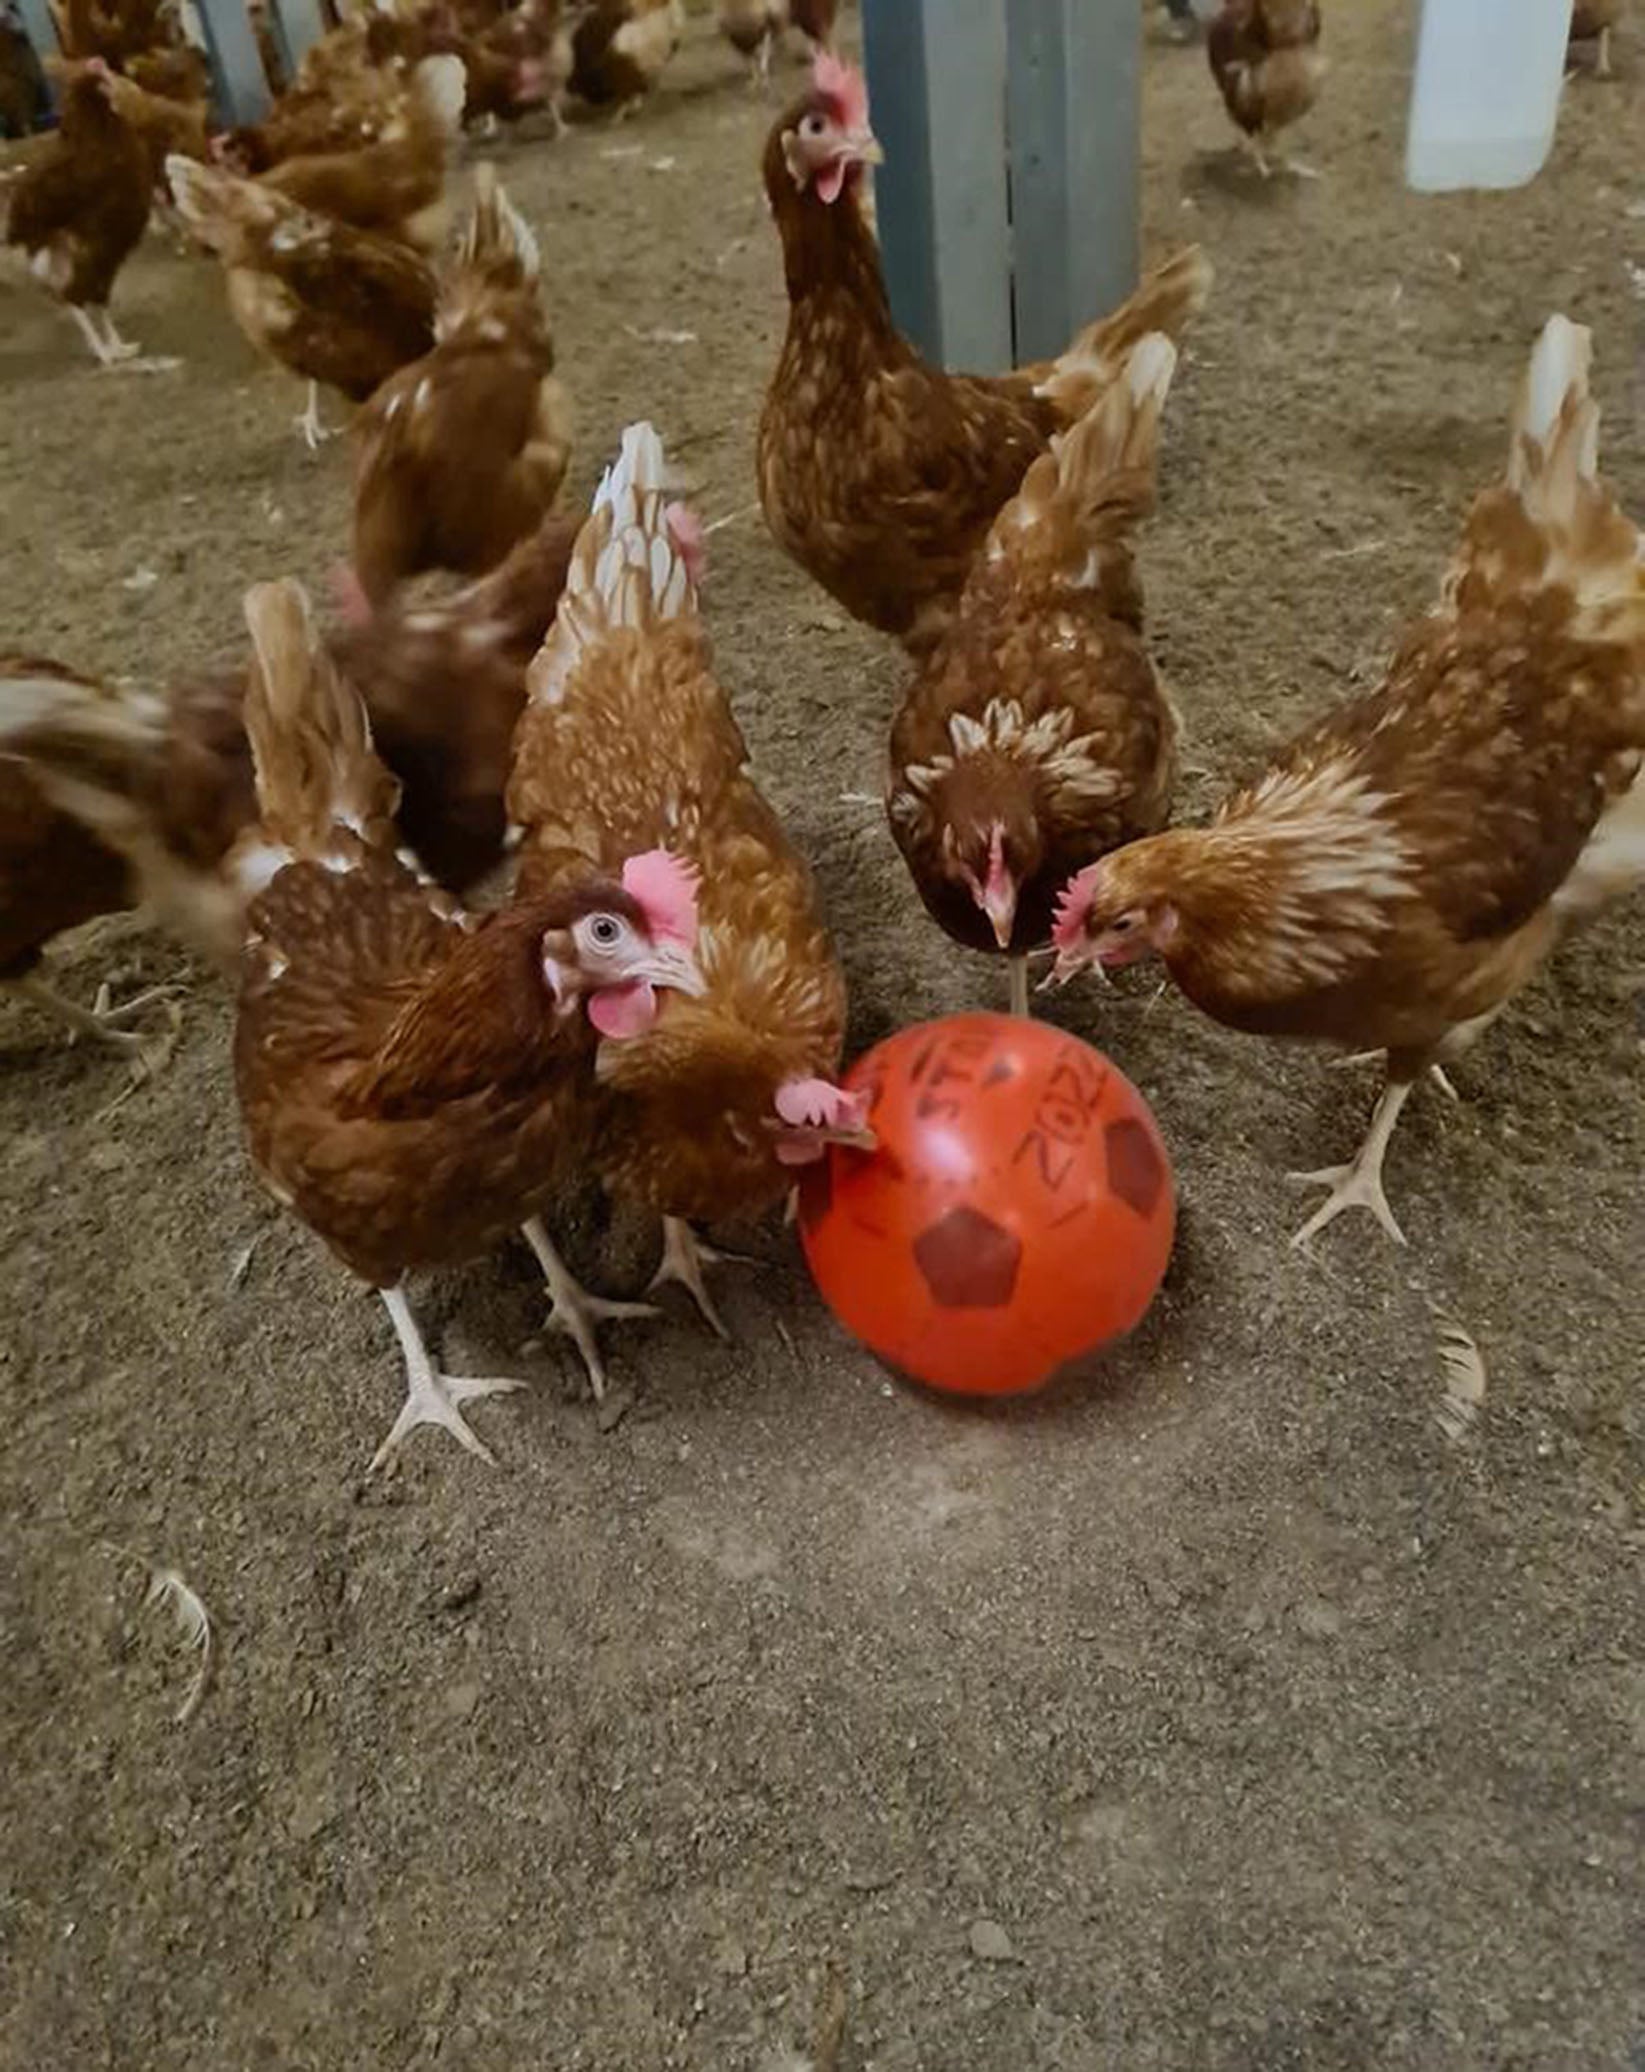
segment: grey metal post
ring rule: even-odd
[[[271,0],[270,14],[289,78],[295,77],[297,68],[308,49],[327,32],[317,0]]]
[[[1121,302],[1136,285],[1138,266],[1141,16],[1136,0],[1005,0],[1009,31],[1009,126],[1014,276],[1015,352],[1021,362],[1055,355],[1082,325]]]
[[[45,0],[18,0],[25,34],[36,54],[42,61],[60,53],[61,45],[55,21]],[[58,95],[55,85],[48,76],[45,82],[45,91],[54,112],[58,104]]]
[[[60,51],[60,41],[55,23],[46,0],[19,0],[20,11],[25,31],[36,52],[42,59]]]
[[[1002,0],[863,0],[864,44],[874,128],[887,156],[874,184],[878,226],[888,289],[897,323],[928,357],[949,367],[994,372],[1011,364],[1009,233],[1004,125],[1006,48]]]
[[[271,96],[260,53],[251,26],[245,0],[196,0],[221,117],[235,125],[259,122],[271,106]]]

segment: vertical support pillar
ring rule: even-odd
[[[1005,136],[1006,42],[1002,0],[863,0],[863,32],[873,123],[887,158],[874,185],[879,233],[888,288],[897,324],[929,358],[951,368],[994,372],[1011,365],[1010,244]]]
[[[1005,0],[1009,29],[1009,114],[1015,354],[1019,362],[1052,357],[1087,322],[1121,302],[1137,284],[1139,231],[1141,16],[1136,0]]]
[[[270,13],[275,35],[280,48],[288,79],[295,78],[298,67],[309,48],[324,36],[326,28],[318,0],[271,0]]]
[[[196,0],[220,116],[228,123],[238,125],[258,122],[266,115],[271,104],[270,92],[245,0]]]
[[[61,53],[61,43],[56,24],[46,0],[19,0],[20,13],[25,34],[36,56],[42,61]],[[58,93],[48,76],[44,82],[44,92],[51,112],[54,117],[58,106]],[[40,120],[40,109],[36,107],[31,120]]]

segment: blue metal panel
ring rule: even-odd
[[[1138,266],[1141,22],[1137,0],[1006,0],[1009,31],[1009,116],[1016,356],[1025,362],[1054,355],[1088,320],[1121,302],[1136,285]]]
[[[293,77],[307,50],[327,32],[317,0],[271,0],[270,13],[275,35],[284,60],[288,78]]]
[[[43,60],[60,53],[60,41],[55,23],[46,0],[17,0],[24,31],[37,56]],[[53,113],[57,105],[57,94],[49,78],[45,81],[45,91]]]
[[[1005,28],[1002,0],[864,0],[864,42],[874,128],[887,156],[874,185],[879,232],[888,287],[897,323],[928,357],[952,368],[993,371],[1010,365],[1011,335],[1005,135]]]
[[[223,118],[234,125],[259,122],[271,106],[271,96],[260,53],[251,26],[245,0],[196,0],[215,86],[218,109]]]

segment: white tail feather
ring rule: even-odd
[[[695,612],[696,590],[685,550],[670,521],[670,476],[662,443],[654,428],[643,420],[624,430],[619,457],[604,475],[575,547],[571,567],[554,622],[530,670],[529,687],[533,702],[558,703],[570,676],[587,652],[617,632],[642,629]]]

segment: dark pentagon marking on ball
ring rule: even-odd
[[[914,1258],[935,1303],[944,1308],[997,1308],[1011,1302],[1021,1261],[1021,1243],[1016,1236],[973,1207],[961,1204],[924,1231],[913,1245]]]
[[[1002,1057],[996,1059],[980,1082],[981,1089],[985,1091],[999,1084],[1012,1082],[1017,1076],[1017,1067],[1010,1057]]]
[[[1165,1180],[1165,1165],[1145,1125],[1132,1117],[1109,1123],[1104,1134],[1110,1191],[1143,1218],[1151,1217],[1159,1200]]]

